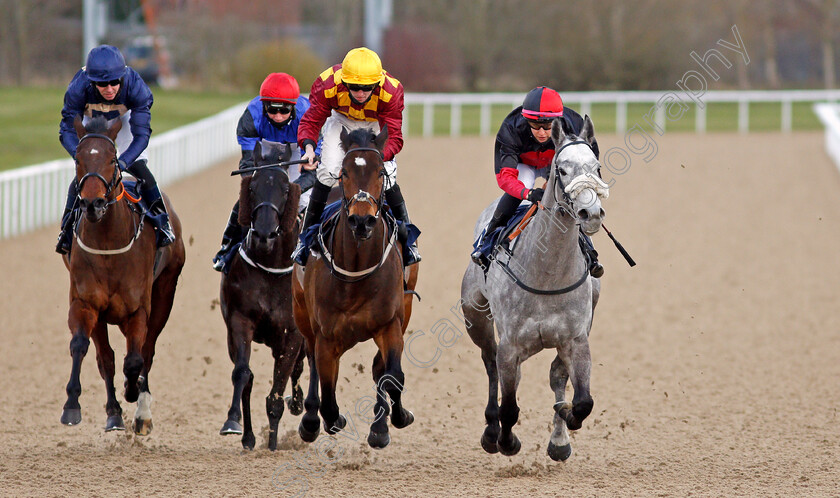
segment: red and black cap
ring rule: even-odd
[[[523,102],[522,116],[529,120],[536,121],[550,121],[557,117],[563,117],[563,104],[560,95],[553,89],[546,87],[537,87],[530,91],[526,96]]]

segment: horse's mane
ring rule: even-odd
[[[239,215],[238,220],[240,225],[245,226],[249,226],[251,222],[251,206],[249,192],[250,183],[253,177],[252,175],[243,175],[241,183],[239,202]]]
[[[85,129],[87,133],[93,133],[104,134],[109,130],[108,121],[105,117],[100,115],[93,118],[85,125]]]

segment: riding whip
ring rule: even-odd
[[[231,172],[231,176],[240,175],[246,173],[252,172],[260,169],[264,169],[274,167],[283,167],[292,165],[308,163],[309,161],[306,159],[302,159],[296,160],[289,161],[263,165],[244,168]],[[316,155],[315,160],[320,162],[320,157]]]
[[[612,234],[603,223],[602,226],[610,238],[614,243],[617,248],[626,260],[631,268],[636,265],[635,261],[632,258],[622,245]]]

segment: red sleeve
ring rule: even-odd
[[[396,154],[400,152],[404,144],[402,132],[402,125],[404,105],[404,90],[401,83],[394,87],[388,88],[389,90],[393,88],[392,96],[389,102],[385,103],[379,113],[378,118],[380,126],[387,125],[388,131],[388,139],[384,147],[383,156],[384,160],[388,161],[393,159]]]
[[[524,199],[528,192],[528,190],[522,182],[518,180],[518,170],[515,168],[503,167],[496,176],[499,187],[512,196],[519,199]]]
[[[328,87],[333,85],[332,80],[332,71],[327,70],[316,79],[312,85],[309,98],[310,102],[310,107],[303,115],[299,124],[298,131],[298,145],[303,150],[306,142],[309,141],[314,145],[318,140],[320,132],[327,118],[331,115],[332,109],[331,102],[325,97],[325,92]],[[324,77],[326,73],[329,73],[328,77]]]

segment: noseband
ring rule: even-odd
[[[106,188],[106,192],[105,197],[108,198],[112,192],[121,181],[122,177],[118,162],[116,153],[117,149],[115,142],[108,136],[101,134],[91,133],[83,136],[79,141],[78,147],[84,141],[90,138],[97,138],[104,139],[114,147],[114,155],[111,162],[114,166],[114,171],[110,182],[105,179],[102,175],[96,172],[88,172],[78,181],[78,190],[80,195],[84,182],[89,178],[93,177],[102,181]],[[115,203],[116,199],[108,202],[106,206]],[[79,163],[78,158],[75,163]]]
[[[360,189],[357,193],[348,199],[345,194],[343,184],[340,184],[342,195],[342,208],[349,217],[349,211],[356,202],[366,202],[375,208],[374,218],[379,219],[384,193],[384,187],[378,200],[374,198],[371,194],[366,191]],[[367,147],[359,147],[357,148],[349,149],[345,155],[345,157],[352,152],[361,151],[366,151],[375,152],[382,160],[383,158],[381,151],[375,148]],[[380,176],[385,175],[384,163],[380,171]],[[344,167],[342,167],[342,177],[344,174]]]

